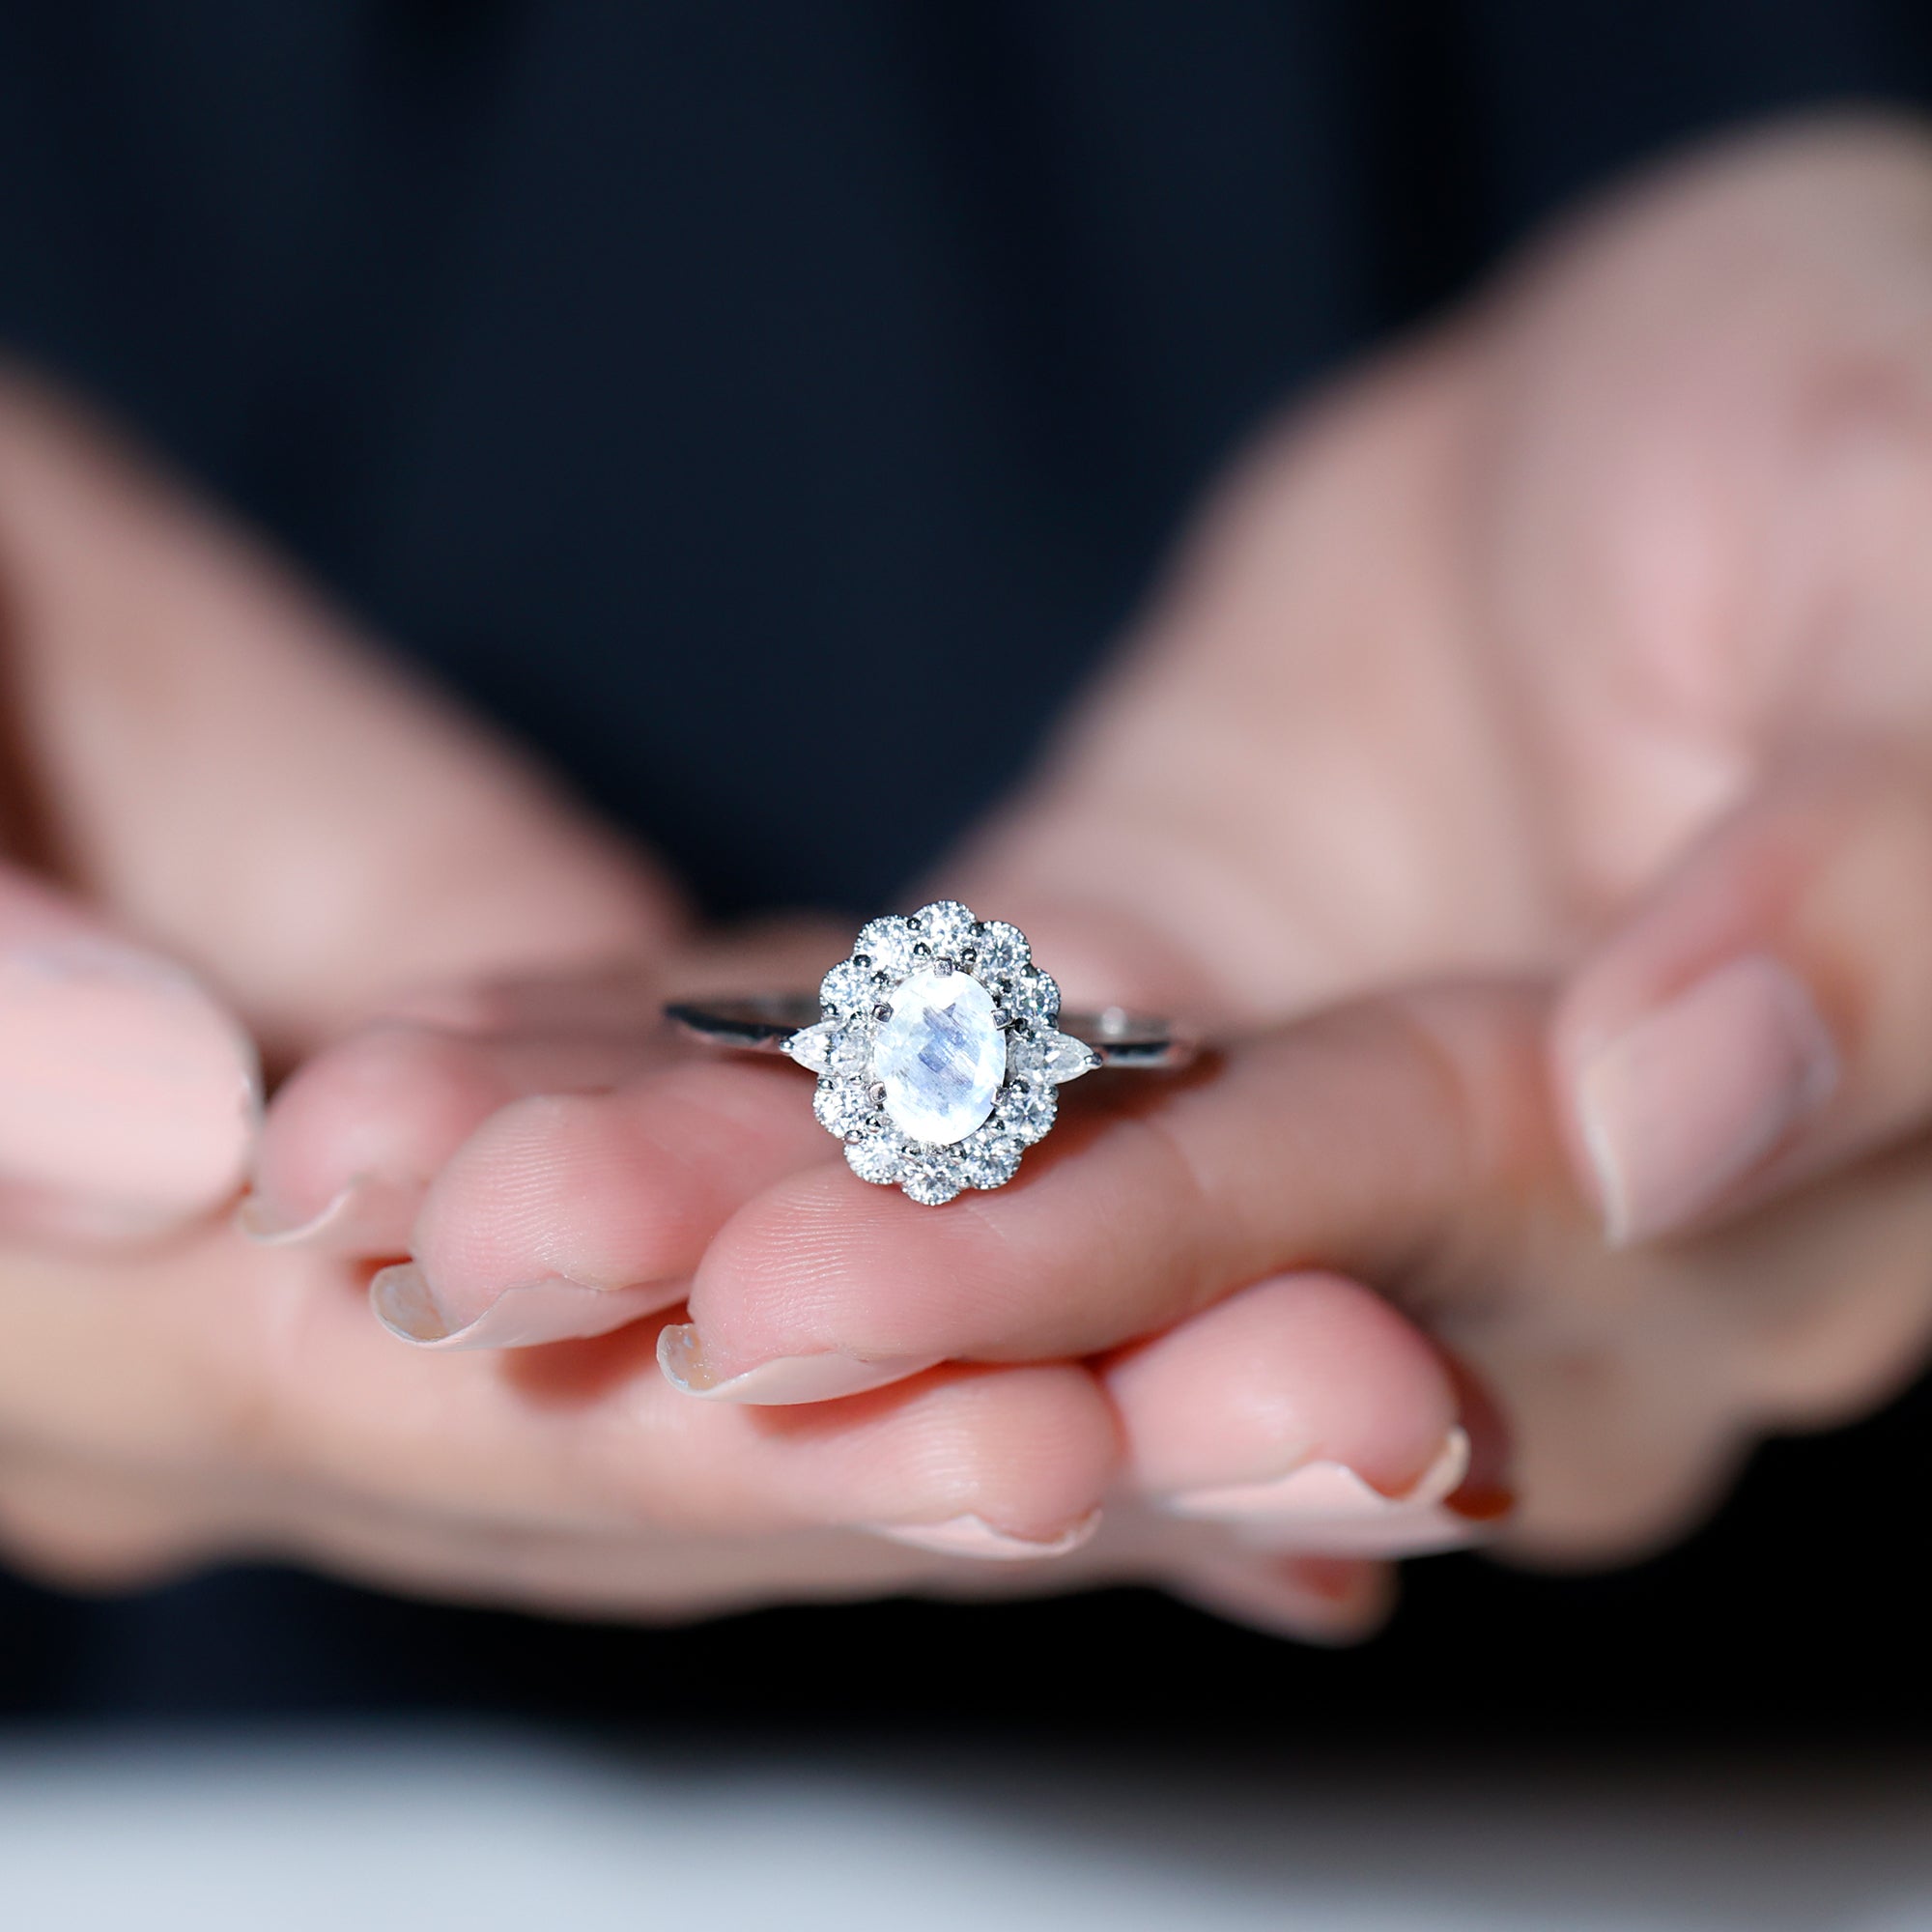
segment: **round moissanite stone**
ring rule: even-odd
[[[988,1119],[1007,1074],[1007,1042],[996,1022],[992,995],[978,980],[965,972],[926,970],[913,973],[890,996],[891,1014],[879,1027],[873,1049],[871,1072],[884,1089],[883,1112],[908,1139],[936,1148],[963,1140]]]

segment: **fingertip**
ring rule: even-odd
[[[384,1021],[325,1048],[288,1079],[269,1110],[256,1161],[254,1184],[242,1217],[242,1231],[260,1242],[373,1255],[406,1252],[410,1229],[430,1180],[472,1128],[508,1096],[509,1091],[486,1044],[421,1025]]]
[[[1301,1272],[1257,1284],[1112,1360],[1103,1378],[1125,1430],[1132,1478],[1150,1495],[1179,1498],[1280,1482],[1319,1462],[1347,1469],[1372,1493],[1406,1497],[1437,1465],[1461,1414],[1456,1384],[1435,1346],[1384,1299],[1362,1284],[1329,1272]]]
[[[605,1093],[534,1094],[511,1101],[488,1116],[451,1155],[430,1187],[412,1232],[412,1253],[455,1308],[469,1309],[507,1288],[556,1276],[607,1291],[688,1281],[719,1227],[742,1199],[781,1174],[821,1139],[808,1109],[800,1122],[771,1069],[704,1064],[655,1073]]]
[[[923,1499],[918,1509],[874,1517],[864,1525],[876,1534],[941,1553],[996,1561],[1049,1560],[1068,1554],[1090,1542],[1099,1525],[1102,1501],[1119,1469],[1119,1439],[1109,1406],[1090,1372],[1073,1364],[942,1369],[902,1388],[863,1397],[846,1412],[862,1419],[869,1411],[881,1421],[877,1448],[891,1447],[892,1466],[879,1468],[879,1478],[894,1489],[915,1488]],[[803,1427],[836,1427],[839,1411],[834,1409]]]
[[[1572,1143],[1584,1182],[1598,1203],[1607,1242],[1618,1247],[1669,1235],[1696,1221],[1791,1139],[1835,1092],[1842,1072],[1839,1053],[1807,987],[1785,963],[1765,952],[1747,952],[1718,965],[1611,1030],[1600,1023],[1563,1053],[1573,1122]]]
[[[0,1214],[18,1233],[113,1240],[147,1238],[200,1219],[233,1198],[247,1170],[260,1118],[261,1083],[254,1044],[238,1021],[192,975],[167,960],[77,924],[12,932],[0,923]]]
[[[1932,970],[1932,907],[1922,887],[1932,865],[1932,787],[1921,759],[1871,743],[1823,743],[1788,759],[1686,852],[1618,921],[1571,976],[1552,1020],[1549,1056],[1574,1166],[1614,1243],[1657,1239],[1728,1221],[1889,1141],[1920,1131],[1932,1109],[1932,1026],[1922,990]]]
[[[512,1100],[486,1118],[449,1157],[428,1191],[412,1238],[414,1256],[454,1293],[479,1294],[553,1272],[599,1288],[634,1286],[641,1281],[681,1278],[692,1242],[693,1201],[672,1155],[633,1133],[619,1099],[609,1094],[534,1094]]]
[[[963,1198],[938,1209],[924,1208],[856,1180],[842,1162],[817,1160],[778,1179],[724,1221],[701,1257],[693,1284],[692,1308],[713,1373],[721,1379],[739,1378],[769,1363],[842,1354],[867,1360],[934,1361],[947,1355],[948,1313],[985,1295],[987,1283],[962,1281],[952,1266],[957,1230],[978,1205]]]
[[[850,1529],[923,1551],[979,1562],[1054,1561],[1089,1542],[1119,1466],[1118,1439],[1109,1407],[1089,1371],[1076,1365],[1057,1364],[1009,1369],[939,1368],[899,1384],[810,1406],[752,1411],[727,1406],[696,1407],[671,1418],[677,1439],[707,1443],[702,1508],[737,1522],[775,1527],[807,1523]]]

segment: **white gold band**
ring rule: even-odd
[[[868,1183],[897,1186],[922,1205],[941,1205],[967,1188],[995,1189],[1014,1178],[1024,1151],[1049,1133],[1057,1118],[1059,1086],[1099,1068],[1176,1070],[1193,1059],[1197,1043],[1165,1021],[1110,1009],[1095,1014],[1062,1015],[1058,984],[1033,961],[1026,937],[1009,923],[980,921],[957,901],[940,901],[911,916],[875,919],[861,931],[852,954],[826,973],[818,996],[781,995],[673,1003],[665,1013],[681,1030],[712,1046],[785,1055],[819,1075],[812,1107],[822,1126],[843,1144],[848,1165]]]

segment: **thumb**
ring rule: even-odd
[[[260,1097],[254,1048],[244,1030],[192,977],[13,867],[0,863],[0,1235],[14,1238],[99,1241],[143,1240],[199,1219],[233,1195],[242,1179]]]
[[[45,867],[128,928],[209,975],[273,1051],[292,1052],[406,986],[447,977],[551,967],[662,947],[680,917],[667,882],[500,740],[384,661],[275,560],[66,404],[19,382],[0,385],[0,582],[6,596],[8,671],[30,821]]]
[[[1924,1127],[1932,1114],[1932,764],[1906,750],[1858,747],[1806,756],[1716,826],[1576,972],[1552,1023],[1556,1081],[1577,1165],[1597,1199],[1612,1241],[1645,1240],[1728,1218]]]

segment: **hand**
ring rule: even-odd
[[[1932,1312],[1892,1219],[1911,1221],[1927,1111],[1932,928],[1923,912],[1932,847],[1932,353],[1927,347],[1932,153],[1918,130],[1848,123],[1736,145],[1665,173],[1574,229],[1469,312],[1272,439],[1210,511],[1139,650],[1034,792],[955,875],[968,895],[997,878],[1013,916],[1070,952],[1091,930],[1118,950],[1094,975],[1119,980],[1132,957],[1251,1021],[1417,975],[1508,971],[1563,976],[1549,1044],[1561,1129],[1611,1241],[1651,1244],[1671,1278],[1706,1231],[1781,1229],[1756,1286],[1672,1365],[1685,1312],[1620,1294],[1584,1321],[1554,1274],[1457,1337],[1511,1415],[1523,1498],[1514,1547],[1564,1560],[1617,1558],[1668,1539],[1697,1518],[1756,1435],[1858,1415],[1917,1372]]]
[[[317,1254],[243,1240],[224,1213],[254,1155],[257,1038],[282,1064],[366,1014],[407,1011],[418,983],[559,975],[632,986],[687,938],[677,898],[648,863],[622,850],[505,748],[389,669],[280,569],[64,405],[20,381],[0,386],[0,547],[12,730],[2,786],[12,865],[0,870],[0,1531],[9,1552],[44,1575],[86,1585],[140,1579],[218,1556],[274,1554],[426,1591],[610,1613],[667,1614],[775,1597],[873,1592],[931,1577],[944,1559],[847,1526],[956,1514],[956,1497],[1077,1517],[1114,1459],[1113,1427],[1090,1377],[1054,1368],[991,1378],[965,1371],[831,1421],[697,1410],[663,1383],[642,1339],[521,1361],[408,1356],[368,1319],[365,1272]],[[655,993],[596,1025],[598,1051],[645,1065],[656,1050]],[[530,1056],[499,1068],[503,1094],[558,1072]]]
[[[0,1367],[0,1531],[10,1554],[46,1577],[80,1586],[121,1585],[220,1557],[280,1556],[423,1592],[597,1614],[666,1616],[759,1602],[907,1589],[1057,1588],[1101,1572],[1035,1562],[960,1565],[955,1555],[1041,1557],[1078,1545],[1119,1462],[1117,1420],[1094,1376],[1071,1367],[949,1371],[827,1415],[770,1416],[688,1403],[656,1373],[653,1329],[518,1359],[406,1354],[367,1316],[366,1272],[340,1256],[383,1247],[467,1128],[514,1096],[634,1076],[662,1059],[658,975],[708,970],[665,880],[577,813],[523,760],[390,670],[286,573],[59,401],[21,382],[0,385],[0,554],[18,758],[1,766],[12,864],[0,878],[0,1294],[10,1344]],[[1313,1631],[1359,1614],[1362,1577],[1345,1566],[1227,1562],[1218,1537],[1195,1535],[1276,1614]],[[240,1178],[256,1165],[257,1038],[277,1065],[310,1061],[278,1108],[247,1240],[225,1218]],[[776,933],[754,942],[759,972],[785,977],[823,941]],[[320,1186],[314,1227],[275,1226],[278,1201]],[[627,1314],[667,1297],[632,1283],[610,1299]]]
[[[1607,1278],[1584,1250],[1481,1292],[1481,1320],[1431,1300],[1428,1318],[1490,1381],[1512,1423],[1521,1501],[1512,1546],[1548,1558],[1605,1561],[1656,1546],[1696,1520],[1756,1435],[1856,1415],[1916,1373],[1932,1311],[1909,1253],[1928,1097],[1926,984],[1932,983],[1932,682],[1922,639],[1932,615],[1932,352],[1927,349],[1932,153],[1916,130],[1846,124],[1721,149],[1646,184],[1563,236],[1464,316],[1358,380],[1264,443],[1208,514],[1140,647],[1032,792],[952,877],[968,898],[991,890],[1055,960],[1096,950],[1086,991],[1149,961],[1150,996],[1197,990],[1250,1024],[1396,980],[1475,971],[1562,976],[1548,1040],[1560,1130],[1610,1240],[1652,1247]],[[1760,1244],[1756,1279],[1729,1290],[1693,1235]]]
[[[1932,166],[1918,136],[1882,128],[1817,130],[1744,147],[1675,172],[1567,238],[1481,308],[1364,379],[1262,449],[1212,510],[1137,652],[1027,798],[945,877],[962,895],[1022,923],[1073,994],[1201,1001],[1256,1027],[1356,991],[1454,971],[1565,976],[1554,1018],[1381,1020],[1472,1075],[1434,1122],[1524,1117],[1523,1039],[1545,1028],[1557,1080],[1554,1122],[1614,1255],[1543,1165],[1525,1195],[1511,1162],[1467,1172],[1466,1214],[1430,1221],[1435,1260],[1349,1247],[1333,1223],[1274,1217],[1296,1157],[1321,1151],[1321,1119],[1271,1112],[1241,1059],[1145,1118],[1163,1145],[1200,1122],[1178,1195],[1100,1146],[1145,1147],[1145,1127],[1107,1128],[1083,1151],[1060,1137],[1024,1183],[930,1216],[821,1165],[785,1178],[739,1152],[790,1130],[761,1107],[721,1116],[704,1183],[679,1187],[672,1246],[570,1212],[611,1280],[669,1279],[702,1253],[690,1301],[709,1378],[723,1390],[772,1358],[1084,1355],[1167,1329],[1130,1362],[1168,1361],[1282,1293],[1217,1301],[1273,1268],[1351,1260],[1454,1342],[1509,1412],[1523,1494],[1513,1545],[1547,1558],[1606,1560],[1674,1536],[1707,1505],[1754,1434],[1857,1413],[1914,1370],[1929,1321],[1925,1289],[1901,1260],[1922,1208],[1914,1147],[1925,1107],[1926,617],[1926,274],[1919,239],[1932,200]],[[438,1183],[416,1244],[426,1281],[463,1318],[531,1274],[508,1215],[467,1249],[455,1236],[509,1172],[589,1185],[582,1110],[552,1120],[527,1107],[491,1126]],[[653,1168],[674,1114],[640,1085],[604,1124],[628,1186]],[[1144,1180],[1151,1201],[1210,1200],[1242,1238],[1218,1241],[1197,1216],[1108,1234]],[[1300,1386],[1246,1446],[1247,1469],[1310,1453]],[[1393,1101],[1357,1152],[1363,1176],[1405,1151]],[[1495,1189],[1540,1214],[1498,1212]]]

